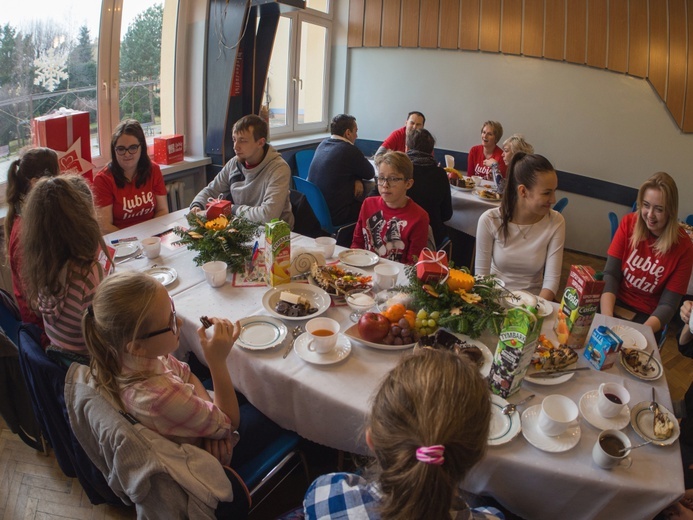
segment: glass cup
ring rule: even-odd
[[[345,301],[352,310],[350,317],[351,321],[358,322],[362,314],[374,307],[376,303],[374,291],[366,288],[360,288],[358,289],[354,289],[346,293]]]

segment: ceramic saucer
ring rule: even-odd
[[[326,365],[337,363],[348,357],[352,349],[350,340],[342,333],[339,334],[335,348],[331,351],[324,354],[320,354],[309,350],[308,346],[311,339],[309,333],[304,333],[295,340],[294,348],[299,357],[305,361],[313,364]]]
[[[577,445],[581,436],[581,430],[577,421],[573,422],[564,433],[554,437],[547,436],[541,430],[538,424],[541,405],[536,405],[526,409],[522,415],[522,433],[526,440],[535,447],[543,451],[555,453],[567,451],[571,449]]]
[[[644,350],[648,347],[647,341],[644,335],[634,328],[622,325],[616,325],[610,329],[623,340],[623,347],[628,348],[633,348],[639,350]]]
[[[491,418],[489,432],[488,445],[493,446],[504,444],[508,442],[517,436],[521,430],[520,414],[517,410],[509,416],[502,413],[502,408],[509,403],[499,395],[491,394]]]
[[[613,429],[620,430],[627,426],[630,421],[630,411],[627,404],[618,415],[612,418],[606,418],[601,415],[597,409],[598,393],[597,389],[586,393],[582,396],[579,402],[579,408],[582,415],[589,424],[600,430]]]

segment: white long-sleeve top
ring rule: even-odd
[[[501,219],[500,208],[493,208],[482,214],[477,225],[475,271],[477,275],[493,274],[505,282],[506,287],[510,290],[526,290],[537,295],[544,288],[556,293],[559,289],[565,233],[565,222],[561,214],[552,210],[541,220],[532,225],[519,225],[509,222],[507,239],[503,239],[500,231]]]

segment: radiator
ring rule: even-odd
[[[184,195],[185,183],[179,181],[166,184],[168,207],[169,205],[169,212],[173,212],[185,207],[184,202]]]

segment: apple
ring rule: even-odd
[[[387,335],[390,329],[390,322],[385,316],[379,313],[371,312],[367,312],[360,317],[357,325],[359,333],[362,339],[374,343],[380,343]]]

